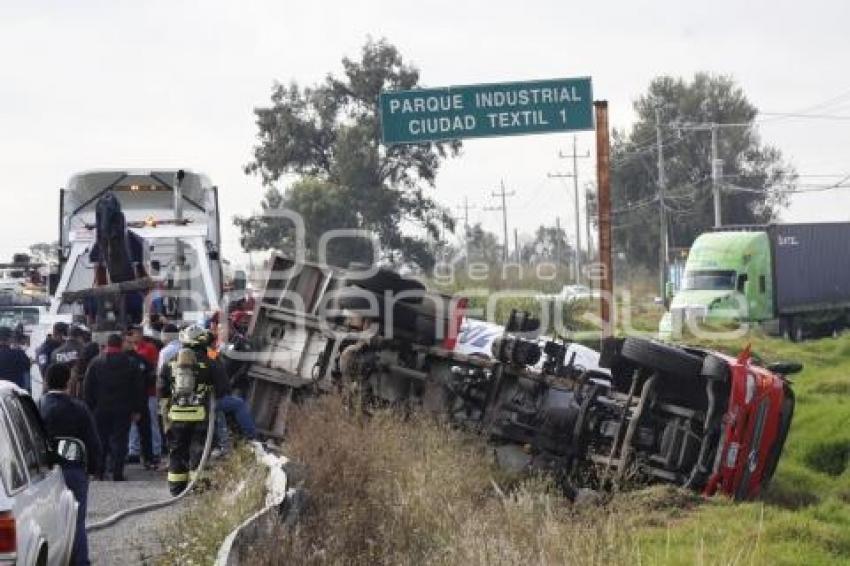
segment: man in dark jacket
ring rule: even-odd
[[[69,392],[73,397],[82,398],[82,383],[85,373],[85,369],[83,366],[85,343],[84,345],[85,332],[78,326],[75,325],[70,328],[68,339],[62,344],[53,350],[50,356],[50,365],[61,363],[67,365],[71,372],[71,380],[69,384]]]
[[[27,375],[29,372],[31,363],[28,357],[21,349],[12,347],[13,331],[7,327],[0,327],[0,380],[6,380],[14,383],[23,389],[27,389]]]
[[[71,372],[66,364],[55,364],[48,367],[46,378],[47,393],[40,398],[39,407],[47,432],[52,438],[61,437],[69,437],[79,439],[85,444],[87,461],[85,468],[82,464],[69,463],[62,466],[62,471],[65,482],[74,495],[79,505],[77,515],[77,524],[73,550],[72,565],[89,565],[88,545],[85,527],[87,509],[88,475],[97,473],[100,460],[101,447],[94,421],[93,416],[85,404],[69,395],[68,388]]]
[[[139,422],[131,425],[128,449],[128,462],[141,461],[146,469],[152,469],[157,467],[160,454],[159,450],[154,451],[154,436],[151,418],[150,402],[151,390],[154,397],[152,404],[156,409],[156,382],[155,365],[158,354],[155,350],[151,353],[144,349],[140,351],[139,346],[141,342],[141,330],[133,327],[125,336],[124,348],[126,353],[137,366],[143,377],[144,385],[143,398],[138,401],[145,409],[141,411]],[[160,449],[159,443],[155,448]]]
[[[44,378],[51,359],[52,352],[57,348],[62,345],[67,336],[69,327],[67,323],[61,322],[56,322],[53,326],[51,334],[46,338],[45,342],[40,345],[36,351],[36,363],[38,364],[41,376]]]
[[[143,377],[138,366],[122,349],[123,339],[120,334],[111,334],[108,339],[104,352],[95,358],[90,364],[84,381],[86,402],[93,411],[99,434],[104,447],[100,470],[104,473],[107,453],[111,461],[112,480],[117,481],[124,481],[123,471],[127,453],[129,432],[131,420],[137,422],[143,409],[144,389]]]

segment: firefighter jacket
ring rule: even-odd
[[[208,403],[211,396],[219,397],[225,393],[229,386],[228,379],[222,365],[216,360],[212,360],[203,354],[197,354],[197,360],[192,369],[194,373],[194,389],[190,394],[178,395],[175,386],[175,373],[182,370],[178,366],[178,360],[179,356],[163,366],[157,380],[157,389],[163,416],[172,422],[201,422],[206,420]]]

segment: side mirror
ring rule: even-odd
[[[803,369],[803,365],[798,362],[776,362],[767,365],[765,368],[774,373],[782,375],[792,375],[798,373]]]
[[[85,446],[79,439],[67,437],[59,437],[54,439],[55,443],[55,452],[59,464],[78,464],[84,466],[87,464],[87,458]]]

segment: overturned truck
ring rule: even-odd
[[[736,358],[704,349],[673,346],[637,337],[603,340],[601,355],[566,341],[539,337],[539,323],[524,313],[515,313],[491,343],[489,354],[462,352],[457,337],[473,323],[464,319],[465,299],[430,292],[418,282],[383,269],[359,275],[275,255],[271,263],[269,280],[258,300],[248,333],[249,352],[229,354],[243,361],[249,399],[260,429],[269,436],[283,437],[287,408],[299,398],[337,389],[354,395],[368,406],[381,405],[403,406],[430,412],[453,424],[486,436],[501,464],[516,469],[541,469],[552,473],[568,491],[578,488],[609,489],[656,482],[672,483],[710,495],[721,492],[741,501],[758,496],[773,475],[789,429],[794,409],[794,396],[787,376],[801,369],[796,363],[757,367],[746,349]]]

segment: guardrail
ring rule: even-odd
[[[289,486],[289,480],[285,468],[289,459],[269,453],[256,442],[254,448],[258,461],[270,469],[266,482],[266,497],[265,506],[230,532],[219,548],[214,566],[232,566],[255,561],[256,557],[255,543],[272,536],[275,530],[282,525],[287,526],[295,521],[302,507],[304,498],[302,491]]]

